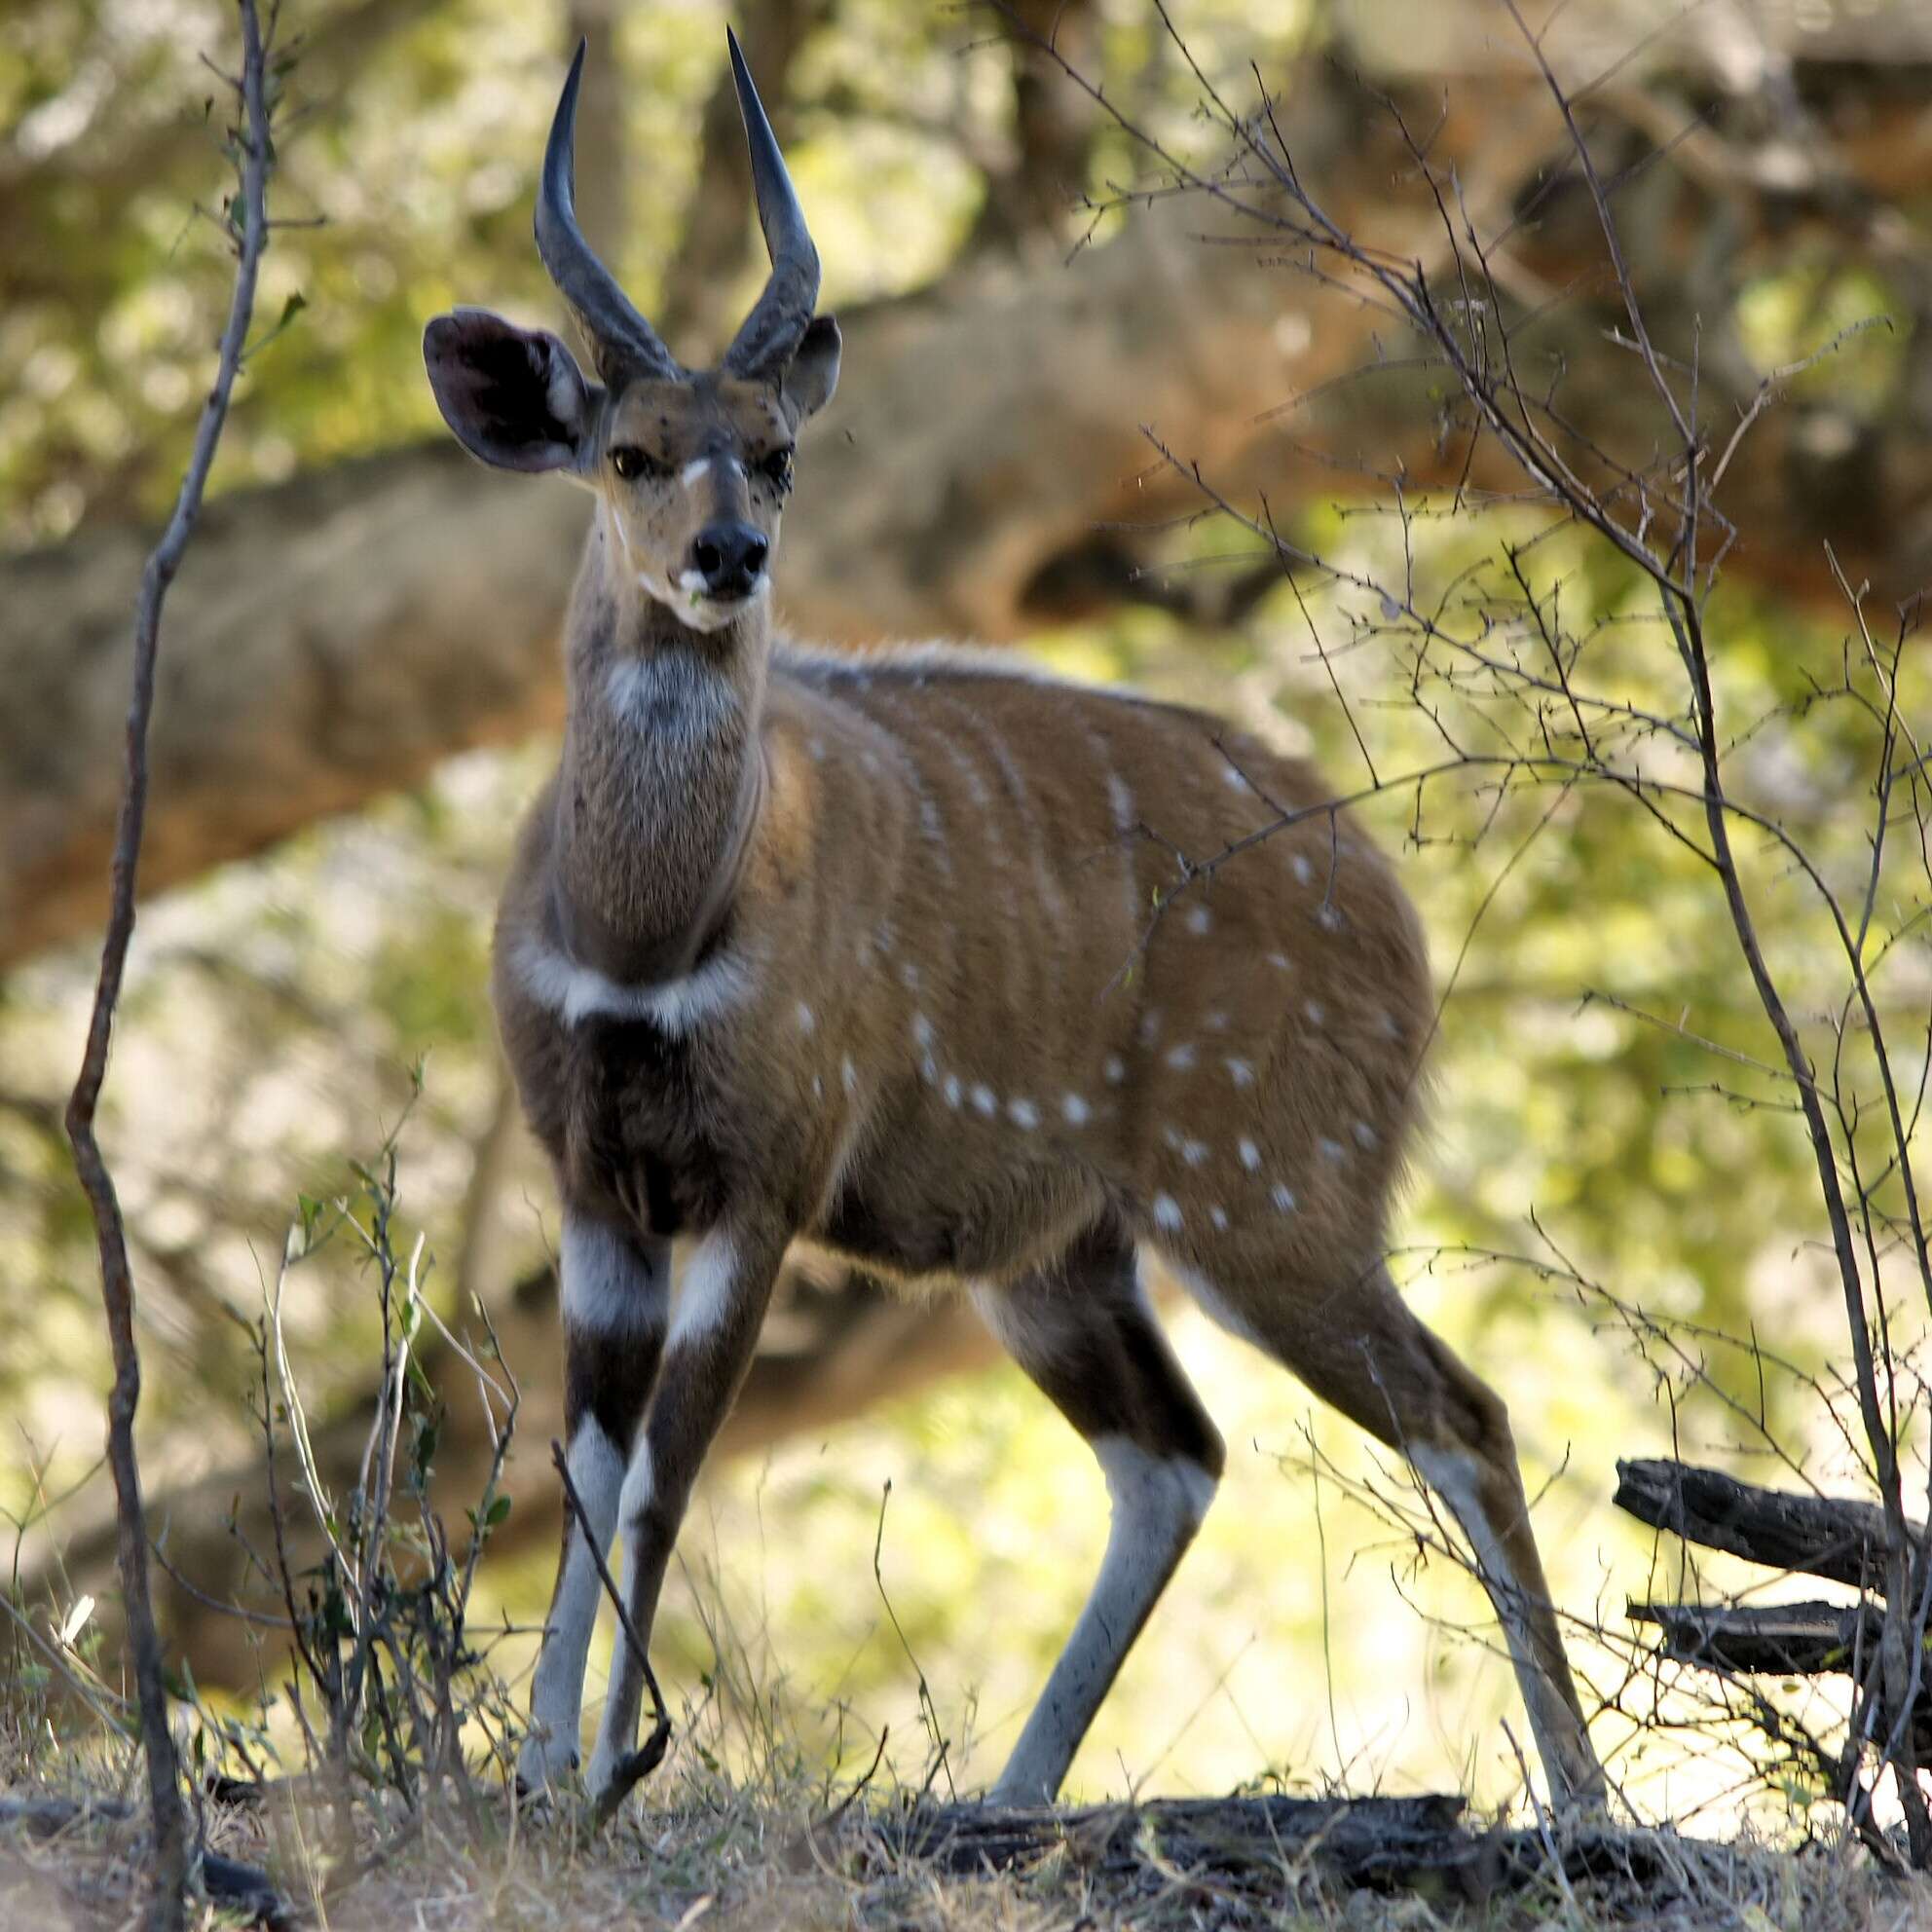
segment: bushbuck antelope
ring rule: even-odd
[[[1507,1638],[1548,1779],[1565,1800],[1601,1789],[1531,1530],[1504,1405],[1400,1302],[1385,1266],[1385,1213],[1412,1118],[1431,1002],[1419,924],[1386,863],[1307,768],[1192,710],[1051,680],[1001,657],[932,648],[835,656],[775,642],[767,591],[797,432],[833,396],[841,338],[815,310],[819,258],[734,37],[730,49],[771,276],[716,369],[684,369],[587,245],[573,215],[573,127],[584,49],[578,48],[549,135],[534,223],[539,252],[581,328],[595,382],[554,335],[463,309],[427,324],[425,359],[442,415],[468,451],[503,468],[561,471],[590,489],[597,508],[566,622],[569,708],[559,769],[527,817],[497,928],[493,994],[525,1106],[559,1176],[569,1468],[601,1542],[623,1530],[622,1591],[646,1634],[694,1477],[742,1380],[787,1245],[806,1240],[900,1280],[968,1292],[1007,1350],[1091,1445],[1111,1492],[1112,1527],[1094,1590],[995,1788],[1002,1801],[1049,1800],[1216,1489],[1224,1446],[1159,1329],[1136,1270],[1151,1251],[1206,1309],[1412,1463],[1467,1532]],[[568,1522],[519,1775],[539,1788],[576,1765],[585,1657],[599,1603],[593,1559]],[[586,1782],[599,1796],[636,1738],[643,1672],[621,1644]],[[1179,895],[1145,936],[1176,848],[1203,853],[1301,810],[1309,812]]]

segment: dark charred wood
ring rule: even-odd
[[[1665,1653],[1676,1659],[1739,1674],[1804,1676],[1855,1673],[1876,1651],[1882,1616],[1876,1606],[1809,1602],[1773,1606],[1677,1605],[1632,1602],[1626,1612],[1632,1620],[1656,1625],[1663,1634]]]
[[[1876,1505],[1845,1499],[1806,1496],[1758,1487],[1710,1469],[1663,1459],[1619,1460],[1616,1505],[1649,1525],[1776,1570],[1802,1573],[1859,1587],[1883,1590],[1886,1539],[1883,1513]],[[1924,1536],[1923,1525],[1910,1524],[1909,1531],[1915,1542]]]
[[[1702,1864],[1726,1857],[1724,1848],[1649,1833],[1557,1827],[1548,1832],[1471,1828],[1459,1795],[1429,1795],[1415,1798],[1310,1799],[1276,1796],[1153,1802],[1142,1805],[1016,1809],[967,1804],[920,1807],[887,1836],[893,1850],[957,1875],[1009,1871],[1059,1855],[1106,1885],[1157,1889],[1167,1896],[1191,1881],[1222,1898],[1234,1891],[1258,1902],[1282,1902],[1311,1881],[1325,1887],[1421,1893],[1448,1906],[1481,1901],[1561,1877],[1632,1886],[1653,1908],[1696,1881]]]

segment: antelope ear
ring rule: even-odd
[[[836,320],[830,315],[817,316],[811,321],[782,378],[782,391],[796,423],[801,423],[826,405],[836,390],[841,355],[841,336]]]
[[[465,449],[492,465],[524,471],[577,468],[588,449],[596,415],[592,390],[567,347],[548,331],[523,329],[485,310],[464,309],[434,317],[425,330],[424,353],[430,385],[443,418]]]

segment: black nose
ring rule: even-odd
[[[756,584],[763,569],[769,547],[765,537],[742,521],[720,521],[705,526],[690,547],[690,566],[702,578],[706,592],[712,596],[732,597],[748,594]]]

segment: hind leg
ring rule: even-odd
[[[1534,1536],[1506,1412],[1501,1399],[1412,1314],[1378,1260],[1356,1279],[1316,1294],[1234,1293],[1219,1282],[1190,1282],[1210,1315],[1282,1362],[1317,1394],[1404,1456],[1450,1511],[1473,1549],[1481,1580],[1503,1628],[1552,1796],[1560,1802],[1593,1802],[1604,1797],[1604,1777],[1587,1734]]]
[[[1206,1513],[1225,1460],[1220,1438],[1168,1346],[1138,1285],[1131,1242],[1099,1230],[1083,1238],[1060,1265],[1007,1286],[975,1289],[974,1301],[1002,1344],[1087,1441],[1105,1474],[1112,1507],[1108,1542],[1093,1591],[991,1795],[998,1803],[1051,1802],[1120,1667]]]

